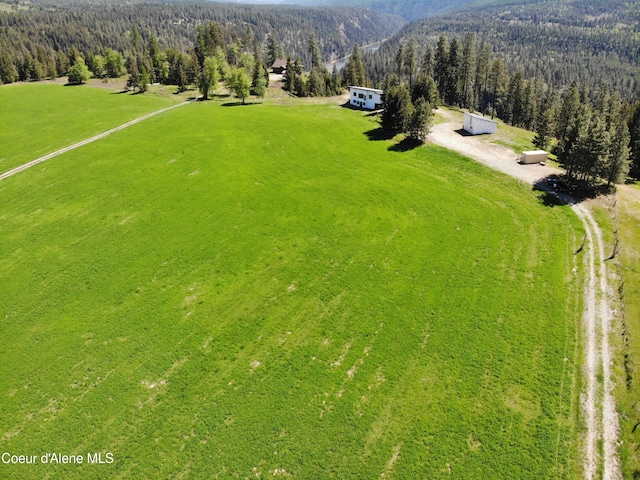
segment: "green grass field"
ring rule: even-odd
[[[620,310],[624,318],[624,337],[618,337],[624,357],[618,366],[617,399],[621,422],[621,439],[623,443],[621,449],[625,479],[640,475],[640,454],[637,449],[640,444],[640,432],[635,426],[640,419],[640,407],[637,393],[640,387],[640,222],[640,187],[628,185],[618,190],[615,209],[616,215],[615,225],[611,229],[618,228],[620,247],[619,254],[620,280],[617,293],[624,297],[624,308]],[[610,242],[610,249],[614,249],[614,242]]]
[[[390,141],[370,141],[365,133],[377,125],[358,112],[327,105],[223,107],[214,103],[197,103],[154,118],[0,182],[0,358],[0,451],[26,455],[53,452],[85,456],[83,465],[0,465],[1,478],[275,478],[510,478],[579,478],[577,406],[577,324],[581,315],[572,253],[583,237],[577,220],[566,207],[545,207],[529,188],[443,149],[428,146],[405,152],[389,151]],[[113,464],[87,465],[87,452],[113,452]]]
[[[91,88],[87,86],[72,87],[55,84],[11,84],[0,87],[0,113],[3,123],[0,133],[0,173],[8,171],[15,167],[76,142],[108,130],[142,115],[174,104],[178,99],[165,97],[124,94],[107,89]]]

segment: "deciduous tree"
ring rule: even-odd
[[[90,72],[84,61],[82,57],[78,56],[75,61],[75,62],[69,70],[68,78],[68,82],[73,85],[78,85],[86,82],[90,77]]]

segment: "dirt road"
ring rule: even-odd
[[[0,174],[0,180],[10,177],[29,168],[62,154],[93,142],[100,139],[107,137],[107,136],[136,124],[154,116],[161,114],[165,112],[187,104],[190,102],[185,102],[161,109],[137,118],[124,124],[84,140],[58,150],[28,162],[4,173]]]
[[[583,460],[584,476],[585,480],[595,480],[600,472],[602,480],[618,480],[622,478],[617,446],[619,426],[613,391],[612,356],[609,338],[611,331],[611,323],[614,317],[609,300],[611,295],[602,232],[586,205],[577,203],[568,195],[558,195],[569,205],[583,223],[587,239],[585,246],[585,266],[587,275],[584,290],[583,333],[585,355],[583,372],[584,388],[581,397],[582,413],[586,429]],[[463,136],[456,132],[462,127],[461,122],[455,122],[450,113],[444,110],[438,110],[448,121],[434,126],[429,138],[433,143],[458,152],[490,167],[532,185],[550,175],[564,173],[552,167],[539,165],[522,165],[516,162],[517,155],[513,150],[488,143],[488,137]]]

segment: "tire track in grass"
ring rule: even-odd
[[[581,400],[582,413],[586,429],[584,442],[583,461],[584,479],[621,480],[622,476],[617,446],[619,430],[618,416],[615,405],[612,365],[613,360],[609,338],[612,330],[611,323],[614,317],[609,299],[611,293],[601,230],[588,208],[576,202],[572,197],[547,190],[570,206],[583,224],[587,237],[585,262],[588,276],[585,280],[583,317],[584,367],[584,385]],[[459,136],[456,131],[460,126],[447,111],[439,110],[447,121],[434,126],[430,138],[434,143],[455,151],[513,177],[531,184],[537,183],[543,177],[550,174],[563,174],[561,170],[550,167],[519,165],[514,160],[516,153],[507,148],[489,144],[479,138]]]
[[[0,180],[3,180],[34,166],[39,164],[65,153],[106,137],[114,133],[134,125],[155,116],[185,105],[192,103],[189,101],[158,110],[142,116],[116,127],[91,137],[58,150],[33,160],[10,170],[4,173],[0,174]]]

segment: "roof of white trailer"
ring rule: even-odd
[[[383,90],[365,87],[355,86],[350,86],[350,89],[357,89],[365,91],[369,91],[374,93],[378,93],[380,94],[384,93]]]
[[[468,115],[474,118],[480,119],[481,120],[486,121],[497,124],[498,122],[484,116],[474,113],[469,112],[465,112],[465,115]]]

